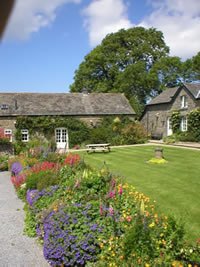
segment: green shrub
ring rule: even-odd
[[[133,144],[144,143],[146,140],[146,134],[145,130],[139,123],[135,122],[132,122],[127,125],[126,125],[122,131],[123,137],[125,144]]]
[[[46,188],[52,185],[58,185],[60,182],[59,175],[56,173],[49,171],[42,171],[42,175],[43,174],[40,178],[37,183],[37,188],[40,192],[41,191]]]
[[[46,161],[50,162],[59,163],[63,163],[66,157],[67,156],[62,154],[56,153],[48,153],[46,157]]]
[[[179,111],[178,110],[174,110],[171,115],[171,119],[170,117],[171,120],[173,133],[177,133],[180,132],[181,116]]]
[[[109,143],[110,141],[110,134],[108,129],[100,126],[101,127],[91,129],[90,131],[90,135],[89,137],[90,143],[98,144],[99,143]]]
[[[178,137],[179,141],[186,142],[197,142],[198,140],[198,139],[195,135],[195,133],[191,132],[193,133],[189,132],[183,132],[181,133],[180,133]]]
[[[7,156],[0,156],[0,171],[7,171],[8,169],[8,161],[9,157]]]
[[[188,118],[188,132],[194,136],[197,141],[200,141],[200,108],[198,108],[194,110],[189,113]]]
[[[27,177],[26,182],[26,188],[30,190],[37,189],[40,191],[47,187],[51,185],[55,185],[59,184],[60,180],[60,179],[58,174],[53,172],[49,170],[44,170],[39,172],[33,173]]]
[[[37,189],[37,184],[39,180],[40,180],[43,175],[43,174],[42,170],[41,172],[35,173],[33,173],[27,177],[26,182],[26,188],[30,190]]]

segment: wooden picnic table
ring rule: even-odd
[[[90,151],[94,152],[97,151],[101,151],[105,152],[106,151],[110,152],[110,144],[108,143],[106,144],[90,144],[86,145],[87,147],[87,153]]]

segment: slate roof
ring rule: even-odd
[[[185,83],[183,85],[172,88],[168,88],[164,90],[161,94],[157,96],[148,103],[147,106],[152,105],[159,104],[170,103],[176,95],[177,92],[184,86],[192,95],[195,99],[199,99],[200,97],[200,83],[195,84]]]
[[[102,115],[118,115],[122,114],[129,115],[135,115],[135,113],[130,105],[124,95],[120,94],[102,93],[93,93],[89,94],[75,93],[0,93],[0,116],[35,115]],[[2,109],[2,105],[7,105],[8,109]]]

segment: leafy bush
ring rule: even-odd
[[[195,140],[200,141],[200,108],[198,108],[194,110],[189,113],[188,118],[188,131],[191,135],[195,137]]]
[[[135,144],[144,143],[146,140],[146,134],[145,130],[140,124],[135,122],[132,122],[127,125],[126,125],[122,131],[123,137],[125,141],[126,144]]]
[[[7,171],[8,169],[8,161],[9,157],[7,156],[0,156],[0,171]]]
[[[171,120],[173,133],[177,133],[180,132],[181,117],[180,112],[181,111],[175,110],[174,110],[171,115],[171,119],[170,117]]]
[[[58,175],[59,174],[51,171],[44,171],[40,173],[42,173],[44,175],[40,176],[40,178],[37,183],[37,190],[42,191],[44,189],[50,187],[48,186],[57,185],[60,183],[60,179]]]
[[[94,144],[103,143],[101,144],[105,143],[109,143],[110,141],[110,134],[108,129],[101,127],[97,127],[99,128],[92,128],[90,131],[89,142]]]

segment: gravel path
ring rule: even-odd
[[[36,239],[30,238],[24,235],[23,236],[24,220],[24,213],[23,209],[24,203],[17,198],[14,188],[10,180],[10,172],[0,172],[0,267],[46,267],[50,265],[44,260],[42,248],[37,242]]]

